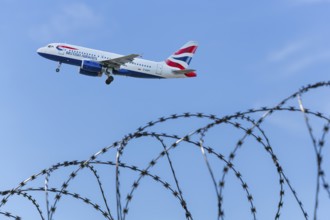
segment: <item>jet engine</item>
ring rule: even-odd
[[[82,61],[81,67],[79,73],[85,75],[90,76],[94,76],[94,77],[103,75],[102,74],[102,69],[103,69],[101,64],[97,62],[93,61],[86,60]]]

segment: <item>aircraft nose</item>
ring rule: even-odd
[[[39,55],[42,55],[45,51],[46,50],[42,47],[38,49],[37,52]]]

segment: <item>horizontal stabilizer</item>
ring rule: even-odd
[[[175,74],[185,74],[196,71],[197,70],[191,69],[185,69],[181,70],[173,70],[172,72]]]

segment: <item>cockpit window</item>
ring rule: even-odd
[[[55,46],[52,45],[48,45],[48,48],[53,48]]]

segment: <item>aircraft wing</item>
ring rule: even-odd
[[[106,60],[100,61],[100,64],[107,67],[118,68],[122,65],[123,65],[129,62],[132,62],[134,59],[135,58],[139,57],[141,55],[135,54],[129,54],[131,55],[123,56],[117,58]]]

